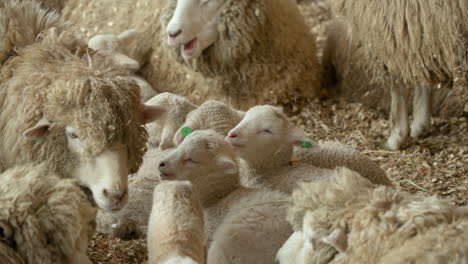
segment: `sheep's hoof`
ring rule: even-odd
[[[400,144],[392,140],[389,139],[384,142],[382,142],[380,148],[386,150],[393,151],[397,151],[401,149],[401,145],[403,144]]]
[[[420,138],[426,136],[430,133],[431,129],[430,126],[415,125],[413,126],[412,124],[411,129],[410,136],[413,138]]]

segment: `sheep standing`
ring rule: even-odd
[[[333,168],[340,166],[347,166],[363,174],[375,183],[392,185],[385,173],[379,166],[369,159],[351,151],[346,147],[336,143],[331,143],[318,145],[310,141],[301,129],[293,127],[292,123],[280,109],[267,105],[254,107],[248,110],[240,123],[227,134],[226,141],[235,147],[251,169],[251,173],[246,173],[243,178],[243,183],[249,186],[277,188],[290,194],[298,181],[313,181],[327,178]],[[300,146],[304,144],[312,149],[301,162],[291,162],[294,146]]]
[[[50,171],[64,178],[75,178],[82,185],[91,189],[93,197],[100,208],[107,210],[118,210],[127,202],[127,175],[137,171],[142,161],[147,135],[143,125],[154,120],[161,114],[161,108],[144,106],[140,102],[138,86],[129,78],[129,72],[116,66],[111,58],[91,52],[85,43],[76,36],[76,32],[60,23],[56,14],[44,12],[37,3],[28,1],[22,2],[11,0],[0,11],[0,16],[5,24],[0,24],[0,28],[6,29],[8,41],[14,44],[17,36],[21,36],[17,50],[7,46],[9,58],[2,66],[0,73],[0,164],[0,172],[8,168],[27,163],[46,163]],[[18,21],[29,20],[30,25]],[[25,16],[11,16],[19,13]]]
[[[153,197],[153,205],[149,222],[148,239],[149,264],[166,263],[170,263],[205,264],[204,231],[203,210],[198,197],[189,181],[176,181],[174,182],[163,182],[155,187]]]
[[[160,163],[159,170],[163,179],[189,180],[198,194],[204,210],[205,228],[205,244],[208,249],[207,263],[273,263],[277,251],[281,245],[291,233],[290,229],[285,220],[285,211],[289,203],[289,199],[287,195],[276,191],[256,190],[241,187],[237,159],[233,150],[220,134],[208,130],[198,130],[187,136],[183,142],[168,156]]]
[[[2,262],[15,264],[26,263],[41,263],[48,264],[71,263],[75,264],[91,263],[86,255],[88,242],[95,230],[95,217],[96,209],[92,207],[83,191],[79,188],[74,180],[60,179],[48,170],[44,164],[35,166],[29,164],[10,169],[0,174],[1,183],[0,190],[0,256],[6,253],[7,258],[1,258]]]
[[[391,134],[385,144],[386,149],[396,150],[400,149],[407,139],[408,135],[415,138],[420,137],[430,131],[432,110],[431,101],[431,92],[439,86],[451,85],[457,79],[461,79],[462,83],[468,80],[467,73],[468,57],[467,53],[468,33],[468,23],[465,18],[468,14],[468,3],[464,0],[457,0],[442,3],[436,0],[407,2],[402,0],[394,1],[385,1],[368,0],[364,1],[335,1],[331,2],[333,10],[340,21],[348,27],[350,41],[344,42],[359,49],[360,57],[355,64],[366,65],[363,69],[370,71],[370,76],[380,84],[388,83],[390,87],[391,103],[390,121],[392,125]],[[409,124],[406,86],[414,86],[413,115],[413,120],[410,128]],[[353,52],[353,47],[347,51]],[[404,14],[413,14],[408,17]]]
[[[298,243],[287,242],[279,252],[278,258],[281,263],[432,263],[466,263],[468,259],[468,247],[465,242],[468,237],[468,207],[455,207],[450,201],[437,198],[410,194],[391,187],[375,185],[355,172],[343,168],[336,171],[334,176],[327,182],[303,183],[293,194],[294,204],[289,211],[288,219],[296,232],[303,232],[303,236],[290,237],[290,240],[303,240],[304,247],[308,246],[307,258],[300,260],[288,259],[287,256],[296,256],[300,247],[291,246]]]

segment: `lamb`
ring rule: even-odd
[[[186,97],[165,92],[157,95],[149,100],[145,105],[156,106],[166,109],[166,114],[161,118],[156,121],[146,125],[149,133],[149,142],[150,146],[154,147],[158,146],[162,150],[174,147],[173,138],[176,133],[177,129],[183,126],[189,112],[193,111],[197,106],[189,101]]]
[[[451,87],[453,82],[461,80],[465,92],[468,79],[468,56],[466,52],[468,40],[468,23],[465,18],[468,14],[468,3],[464,0],[458,0],[441,3],[437,0],[425,1],[384,1],[369,0],[365,1],[332,1],[332,8],[339,20],[343,22],[352,37],[348,45],[360,47],[362,55],[356,63],[364,65],[369,64],[365,69],[369,71],[373,80],[381,84],[389,83],[390,87],[391,103],[390,120],[392,127],[391,134],[383,147],[392,150],[399,150],[406,141],[409,135],[416,139],[430,131],[432,106],[431,105],[431,92],[438,87]],[[408,119],[407,92],[406,86],[414,86],[413,115],[413,120],[410,128]],[[466,100],[466,95],[460,101],[464,108]],[[412,14],[410,18],[403,14]]]
[[[197,194],[194,190],[191,183],[187,181],[170,181],[164,182],[156,186],[153,197],[153,206],[149,222],[148,239],[149,264],[169,263],[205,264],[204,233],[203,210]]]
[[[0,24],[0,28],[8,29],[10,25],[21,25],[26,26],[10,28],[11,32],[8,36],[28,36],[20,40],[20,47],[12,53],[13,49],[8,48],[9,59],[3,64],[0,73],[0,163],[0,172],[12,167],[28,163],[46,163],[49,170],[63,178],[73,178],[78,180],[81,185],[90,189],[97,206],[105,210],[120,210],[127,202],[127,174],[136,172],[141,164],[148,135],[143,125],[156,119],[162,112],[161,108],[141,105],[138,86],[129,78],[129,72],[116,66],[110,58],[93,52],[88,49],[86,43],[77,37],[74,29],[63,26],[56,14],[44,12],[35,2],[10,0],[0,11],[1,19],[8,15],[7,24]],[[43,32],[35,37],[29,34]],[[22,17],[10,14],[27,14]],[[28,19],[28,23],[18,21]]]
[[[261,188],[265,187],[279,189],[290,194],[298,181],[312,181],[324,179],[330,174],[332,169],[338,166],[347,166],[361,173],[377,184],[392,185],[385,173],[379,166],[369,159],[337,143],[312,144],[301,129],[294,127],[292,123],[280,109],[269,105],[255,106],[248,110],[240,123],[229,132],[225,140],[235,147],[252,171],[243,175],[243,185]],[[311,149],[305,158],[299,162],[291,162],[294,146],[302,146]]]
[[[52,264],[71,263],[76,264],[91,263],[86,255],[87,245],[95,229],[95,218],[96,210],[91,204],[84,193],[78,186],[75,180],[67,179],[60,179],[58,175],[50,172],[45,164],[35,165],[27,164],[9,169],[0,174],[2,181],[0,188],[0,254],[3,263],[17,264],[36,263]]]
[[[288,214],[288,219],[296,232],[303,232],[304,236],[295,235],[296,243],[302,238],[304,247],[309,248],[302,254],[308,257],[302,260],[287,258],[297,256],[297,251],[300,247],[287,247],[295,244],[289,240],[278,253],[278,260],[283,263],[465,263],[468,259],[468,247],[465,242],[468,237],[468,207],[455,207],[449,200],[412,194],[387,186],[378,186],[356,173],[342,167],[336,171],[334,176],[327,182],[303,183],[293,194],[294,203]]]
[[[160,91],[165,91],[186,96],[198,104],[208,99],[225,100],[235,107],[244,108],[260,102],[279,103],[293,103],[303,97],[321,96],[325,93],[320,88],[321,69],[316,56],[315,39],[308,29],[295,3],[290,0],[270,0],[268,5],[260,1],[249,1],[215,0],[204,6],[200,1],[188,0],[180,1],[172,0],[158,1],[144,0],[134,1],[118,0],[94,0],[90,1],[69,1],[63,12],[64,19],[80,25],[84,33],[90,36],[101,33],[117,33],[129,28],[141,29],[141,38],[135,41],[135,50],[128,54],[137,59],[143,67],[141,75]],[[119,6],[119,8],[109,8],[109,6]],[[205,16],[199,17],[200,12]]]
[[[168,156],[159,165],[160,176],[165,180],[189,180],[198,194],[204,210],[205,230],[205,245],[208,249],[207,263],[273,263],[277,251],[281,245],[292,232],[285,219],[285,213],[289,203],[289,197],[281,192],[265,190],[254,190],[240,186],[239,167],[234,150],[228,143],[224,141],[222,136],[210,130],[198,130],[188,135],[182,143]]]
[[[239,111],[220,101],[213,100],[209,100],[200,105],[199,107],[188,114],[184,124],[180,126],[174,136],[174,144],[178,145],[185,139],[182,130],[188,128],[192,131],[209,129],[214,131],[221,135],[227,136],[225,135],[240,122],[245,113],[241,111]]]
[[[132,29],[131,30],[127,30],[121,33],[117,36],[112,34],[101,35],[97,35],[91,38],[88,42],[88,46],[92,49],[103,53],[107,55],[112,57],[117,64],[134,72],[140,69],[140,64],[135,60],[125,55],[124,51],[132,40],[136,38],[138,32]],[[157,94],[151,85],[145,80],[139,76],[134,73],[131,77],[137,83],[140,88],[140,92],[142,100],[142,102],[146,102]]]

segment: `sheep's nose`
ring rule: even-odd
[[[183,30],[179,29],[175,32],[168,31],[168,33],[169,37],[174,38],[175,38],[181,34],[183,32],[181,31]]]
[[[227,137],[228,135],[228,138],[236,138],[239,136],[235,133],[230,133],[232,132],[228,133]]]
[[[124,196],[126,193],[126,191],[121,191],[111,192],[106,189],[103,190],[103,195],[108,198],[114,200],[121,200]]]
[[[159,165],[160,168],[162,168],[166,166],[166,163],[165,162],[161,162]]]

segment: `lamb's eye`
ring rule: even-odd
[[[272,131],[269,129],[264,129],[262,132],[269,134],[272,134]]]
[[[77,139],[78,137],[78,135],[76,133],[72,132],[67,132],[68,137],[72,139]]]
[[[200,163],[194,160],[190,157],[189,157],[185,159],[186,162],[195,163]]]

